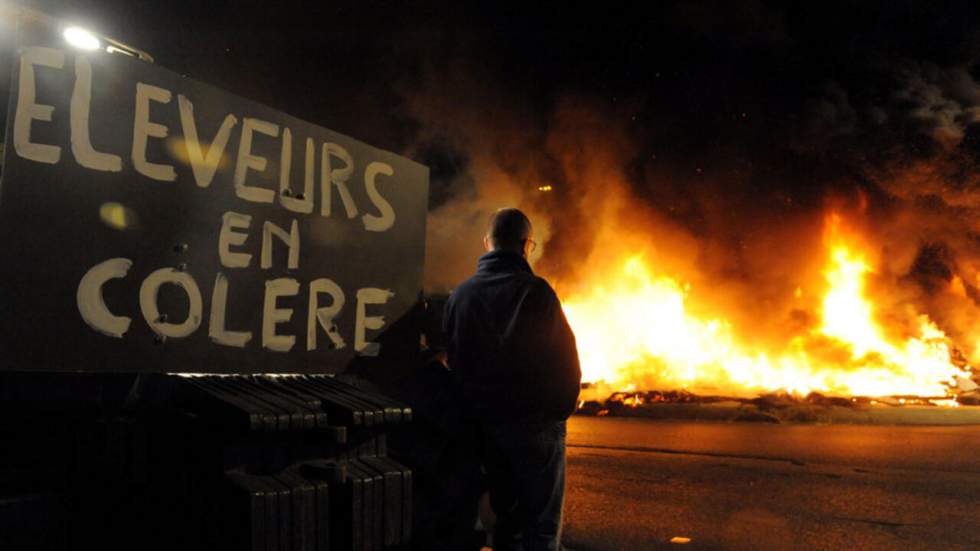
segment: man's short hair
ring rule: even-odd
[[[488,233],[494,248],[521,248],[525,241],[531,237],[532,227],[530,220],[523,212],[515,208],[502,208],[495,212],[490,221]]]

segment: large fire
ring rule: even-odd
[[[955,349],[950,339],[928,316],[905,308],[907,322],[897,329],[884,324],[866,285],[875,268],[860,239],[844,231],[841,217],[831,213],[825,224],[822,256],[826,259],[821,279],[814,284],[817,323],[774,348],[772,344],[761,345],[740,334],[724,316],[694,315],[688,303],[699,291],[669,275],[657,272],[642,254],[623,254],[619,261],[594,271],[588,290],[563,297],[564,310],[576,334],[585,382],[602,382],[616,390],[651,389],[683,389],[742,395],[782,390],[802,396],[811,392],[848,396],[948,396],[960,378],[969,379],[971,369]],[[795,289],[797,298],[805,292],[801,288]]]

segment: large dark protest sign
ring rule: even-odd
[[[51,48],[27,47],[19,51],[13,79],[0,198],[0,336],[5,370],[219,372],[325,372],[342,370],[355,355],[374,356],[411,344],[412,334],[397,329],[418,301],[421,285],[429,172],[422,165],[149,64],[117,55],[83,55]]]

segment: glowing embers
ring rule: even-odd
[[[577,336],[584,382],[602,381],[617,389],[690,389],[737,395],[753,395],[781,389],[801,397],[813,392],[850,396],[948,396],[958,380],[970,378],[969,369],[951,360],[952,343],[933,321],[907,307],[906,326],[888,333],[877,321],[874,303],[866,296],[866,276],[873,271],[867,257],[841,234],[839,217],[829,216],[824,251],[827,259],[822,281],[811,291],[822,297],[809,314],[819,322],[798,332],[779,346],[766,348],[750,335],[740,333],[722,316],[703,317],[692,313],[688,303],[692,289],[669,276],[656,274],[640,255],[629,257],[605,273],[593,273],[594,285],[585,293],[563,298],[565,312]],[[798,288],[794,295],[798,298],[804,293]]]

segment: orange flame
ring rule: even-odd
[[[688,304],[692,289],[671,276],[655,273],[640,254],[629,256],[611,268],[611,273],[595,273],[596,284],[584,293],[563,297],[564,310],[577,337],[584,382],[602,382],[622,390],[634,390],[638,385],[658,389],[679,388],[741,394],[781,390],[802,396],[812,391],[837,395],[885,396],[904,395],[937,397],[949,395],[957,377],[969,378],[969,368],[954,364],[950,339],[926,315],[912,313],[913,325],[899,338],[887,332],[877,320],[874,302],[867,297],[866,280],[874,268],[854,238],[845,236],[838,215],[829,216],[825,234],[826,261],[818,325],[792,337],[781,350],[764,350],[736,334],[731,324],[722,317],[705,318],[691,314]],[[793,295],[800,298],[804,290],[798,287]]]

